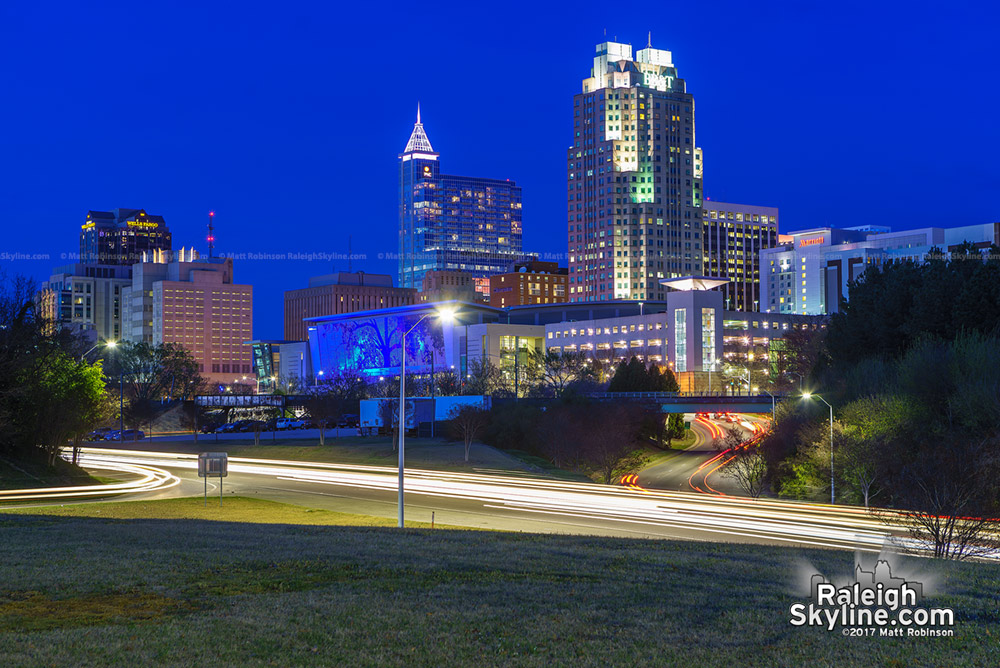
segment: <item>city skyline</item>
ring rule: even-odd
[[[725,12],[679,8],[677,16],[617,21],[540,14],[531,27],[503,17],[467,36],[459,28],[486,19],[478,8],[461,20],[449,18],[447,10],[421,9],[421,14],[387,18],[377,28],[380,39],[400,41],[410,25],[455,27],[454,53],[476,54],[476,58],[450,60],[446,76],[433,63],[393,73],[391,85],[362,117],[340,110],[343,93],[324,68],[347,52],[365,52],[375,71],[387,71],[394,56],[371,48],[375,27],[334,41],[314,40],[296,52],[254,56],[236,43],[264,23],[254,15],[226,32],[226,14],[160,16],[141,8],[128,15],[64,13],[54,22],[26,7],[8,10],[7,25],[17,29],[2,49],[34,53],[25,42],[44,26],[50,42],[72,44],[69,35],[88,28],[110,30],[136,25],[166,48],[108,66],[100,53],[70,58],[66,47],[53,46],[11,77],[11,95],[31,102],[2,112],[11,132],[6,141],[8,215],[27,223],[37,216],[37,201],[47,202],[43,235],[36,225],[15,225],[3,252],[20,255],[50,254],[49,259],[5,262],[6,269],[45,281],[53,268],[73,261],[80,222],[86,211],[140,206],[166,217],[177,247],[194,245],[204,254],[208,210],[216,210],[217,252],[235,256],[241,281],[257,286],[255,334],[264,338],[280,337],[282,290],[307,284],[308,277],[348,269],[347,253],[366,255],[352,269],[394,274],[395,262],[377,257],[394,252],[397,225],[395,160],[408,135],[418,99],[436,149],[448,155],[448,171],[512,179],[525,190],[524,250],[565,256],[565,165],[571,96],[579,91],[580,65],[602,39],[644,44],[651,29],[653,45],[672,52],[698,102],[698,144],[705,149],[705,195],[715,200],[778,206],[787,232],[830,225],[888,224],[895,230],[992,222],[997,186],[989,162],[997,131],[986,119],[997,94],[978,85],[989,73],[985,21],[969,22],[958,8],[937,17],[916,11],[901,17],[882,7],[860,27],[847,16],[806,9],[756,14],[735,6]],[[953,102],[934,113],[898,102],[907,95],[924,96],[930,81],[948,81]],[[134,103],[95,106],[58,104],[96,91],[134,91]],[[523,96],[495,96],[515,71],[544,61],[547,76],[519,83]],[[282,17],[272,29],[281,40],[333,15]],[[937,136],[949,151],[962,152],[962,171],[930,156],[925,143]],[[339,254],[339,259],[271,261],[240,257],[290,254]],[[712,22],[712,31],[678,30],[684,22]],[[530,35],[529,46],[513,49],[511,39]],[[891,19],[895,31],[887,37],[877,26]],[[531,113],[523,113],[523,97],[531,98]],[[925,195],[930,182],[940,197]],[[835,34],[840,48],[827,48]]]

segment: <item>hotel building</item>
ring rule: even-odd
[[[994,245],[1000,246],[1000,222],[949,228],[926,228],[893,232],[888,227],[872,226],[845,228],[820,228],[794,232],[775,248],[762,251],[760,261],[763,294],[761,308],[764,312],[809,315],[836,313],[848,295],[848,283],[860,278],[868,266],[909,259],[921,263],[934,247],[948,255],[967,241],[981,250]]]
[[[703,274],[702,175],[701,152],[695,144],[695,102],[673,64],[671,52],[646,46],[634,55],[630,44],[606,42],[597,45],[590,76],[583,80],[582,91],[573,99],[573,141],[567,152],[568,293],[568,302],[665,299],[666,293],[660,279]]]

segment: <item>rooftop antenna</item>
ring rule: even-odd
[[[214,211],[209,212],[208,234],[207,238],[208,244],[208,254],[210,260],[213,256],[215,238],[214,237]]]
[[[648,33],[647,48],[651,48],[651,29]]]
[[[421,123],[420,107],[420,103],[418,100],[417,107],[417,114],[416,123],[419,124]]]

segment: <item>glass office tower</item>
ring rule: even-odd
[[[421,289],[425,272],[433,270],[459,270],[481,278],[505,272],[515,262],[523,260],[521,223],[521,190],[514,181],[440,174],[439,154],[434,151],[422,125],[418,108],[417,120],[405,149],[399,157],[399,286]]]
[[[573,100],[573,142],[567,153],[568,205],[569,302],[664,299],[666,295],[660,279],[703,273],[702,176],[701,151],[695,145],[694,100],[672,62],[671,52],[646,46],[633,56],[631,44],[607,42],[597,45],[592,71]]]

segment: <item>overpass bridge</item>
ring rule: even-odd
[[[713,393],[625,392],[604,392],[600,393],[588,393],[583,396],[598,401],[639,404],[649,407],[659,407],[663,413],[771,413],[775,401],[785,399],[786,394],[769,395]],[[305,406],[309,399],[310,395],[287,395],[253,394],[242,395],[224,394],[220,395],[200,395],[195,397],[195,403],[199,406],[209,408],[251,408],[266,407],[280,409]],[[527,403],[548,403],[552,399],[520,399]]]
[[[637,403],[648,407],[659,406],[663,413],[771,413],[775,402],[785,398],[787,394],[768,395],[764,394],[691,393],[675,392],[603,392],[584,395],[594,400],[621,403]]]

